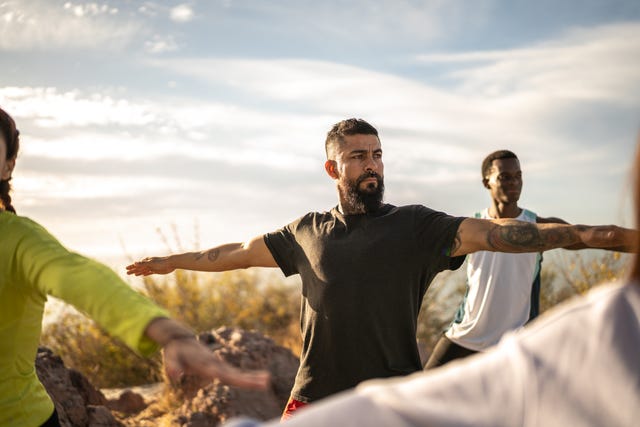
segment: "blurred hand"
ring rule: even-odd
[[[176,269],[169,263],[168,257],[148,257],[127,266],[126,269],[128,275],[145,276],[153,274],[167,274],[172,272]]]
[[[165,370],[170,379],[175,382],[185,375],[194,375],[203,380],[211,381],[217,379],[229,385],[245,388],[258,389],[265,389],[269,383],[269,374],[265,371],[244,371],[230,365],[219,358],[208,348],[197,340],[193,332],[188,328],[175,320],[164,317],[158,317],[151,321],[145,330],[145,335],[163,347],[163,354]]]
[[[242,371],[221,360],[205,346],[194,338],[183,338],[170,341],[164,346],[163,353],[165,370],[170,379],[175,382],[181,378],[184,374],[195,375],[203,379],[209,380],[218,379],[227,385],[250,389],[266,389],[270,379],[269,373],[265,371]]]

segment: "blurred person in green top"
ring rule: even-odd
[[[167,312],[128,286],[108,267],[66,249],[44,228],[28,218],[18,216],[11,202],[10,183],[19,147],[19,134],[13,119],[0,107],[0,344],[0,427],[17,426],[60,426],[53,403],[36,375],[35,360],[41,329],[44,306],[49,294],[73,305],[90,316],[112,335],[120,339],[138,354],[148,356],[163,347],[165,369],[170,378],[176,379],[186,372],[208,379],[217,378],[230,385],[248,388],[266,388],[269,374],[262,372],[243,372],[220,361],[202,344],[197,341],[192,331],[168,317]]]

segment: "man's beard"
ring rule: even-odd
[[[381,176],[374,172],[367,172],[358,177],[355,181],[347,181],[344,186],[340,186],[340,188],[343,200],[347,206],[342,206],[346,213],[353,213],[358,212],[371,213],[377,211],[382,204],[384,192],[384,182]],[[366,179],[375,177],[378,184],[374,186],[371,182],[364,189],[360,189],[360,184]]]

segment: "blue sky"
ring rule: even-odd
[[[363,117],[379,129],[385,154],[387,201],[396,204],[419,203],[457,215],[468,215],[488,204],[488,197],[480,182],[479,166],[484,156],[495,149],[510,148],[520,156],[525,182],[521,203],[544,216],[556,216],[578,223],[629,223],[628,173],[640,122],[640,1],[576,1],[439,0],[427,1],[202,1],[180,2],[1,0],[0,9],[0,105],[14,116],[22,133],[22,149],[14,179],[15,204],[20,213],[45,224],[67,246],[120,268],[125,247],[135,257],[167,252],[155,229],[161,227],[170,235],[174,223],[185,249],[193,248],[196,234],[202,247],[241,240],[276,229],[308,211],[328,209],[337,203],[334,185],[323,171],[325,134],[332,124],[346,117]]]

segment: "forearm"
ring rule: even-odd
[[[557,248],[579,249],[586,248],[596,248],[628,252],[637,252],[637,231],[611,225],[603,226],[594,226],[559,224],[534,224],[511,220],[496,220],[487,234],[487,240],[490,250],[504,252],[540,252]]]
[[[583,243],[581,235],[587,227],[579,225],[557,224],[538,224],[519,221],[508,219],[494,221],[486,235],[486,243],[490,251],[516,253],[535,252],[539,252],[562,247],[566,247],[574,245],[579,245]]]
[[[250,267],[243,252],[244,245],[240,243],[226,244],[202,251],[170,255],[165,258],[167,264],[176,269],[182,269],[198,271],[218,272]]]

